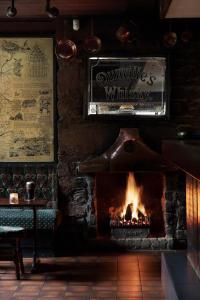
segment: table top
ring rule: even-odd
[[[11,204],[9,201],[9,199],[5,198],[0,198],[0,206],[18,207],[40,207],[47,206],[45,205],[49,202],[48,201],[47,199],[41,199],[29,200],[19,199],[19,203],[15,204]]]

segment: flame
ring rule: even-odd
[[[129,172],[127,180],[127,185],[126,189],[125,202],[121,216],[122,217],[124,217],[126,213],[127,206],[130,205],[132,213],[132,218],[138,219],[138,214],[139,210],[145,217],[147,215],[145,209],[144,205],[141,202],[141,196],[143,188],[138,186],[137,186],[134,175],[133,173]]]

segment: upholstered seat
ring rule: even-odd
[[[3,206],[0,210],[0,226],[21,226],[25,229],[28,230],[32,230],[33,228],[33,211],[32,209],[22,208],[3,208]],[[37,212],[37,229],[40,230],[52,230],[54,227],[56,220],[56,210],[51,208],[47,208],[43,209],[38,209]]]
[[[8,237],[12,236],[10,237],[16,237],[14,236],[20,237],[18,236],[23,236],[24,232],[24,228],[23,227],[11,226],[0,226],[0,238]]]
[[[25,231],[23,227],[9,226],[0,226],[0,260],[11,260],[14,262],[16,270],[16,278],[20,280],[20,270],[23,275],[24,271],[23,258],[21,249],[20,242],[24,235]]]

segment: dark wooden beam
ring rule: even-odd
[[[101,15],[99,16],[107,15],[134,14],[139,14],[137,13],[148,15],[154,10],[155,4],[159,0],[95,0],[50,0],[50,7],[54,6],[59,9],[61,17],[76,16],[80,16]],[[15,0],[15,6],[17,10],[17,14],[14,19],[32,18],[39,19],[43,18],[48,18],[47,14],[45,10],[46,6],[46,0]],[[0,21],[3,19],[7,20],[9,19],[6,15],[6,9],[11,5],[11,0],[0,0]]]

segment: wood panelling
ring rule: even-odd
[[[200,181],[197,180],[189,175],[187,175],[186,188],[186,195],[187,217],[187,226],[188,248],[188,257],[194,269],[198,275],[199,277],[200,275]]]
[[[155,0],[147,0],[149,1],[141,0],[100,0],[102,1],[94,0],[68,0],[70,1],[62,0],[50,0],[50,7],[54,6],[58,8],[61,16],[67,16],[88,15],[97,14],[95,15],[106,14],[118,14],[126,12],[130,13],[132,9],[133,12],[140,10],[148,12],[151,7],[152,11],[156,5],[157,1]],[[46,17],[45,7],[46,5],[46,0],[18,0],[14,2],[18,12],[16,18],[33,17]],[[0,3],[0,18],[6,18],[6,10],[9,5],[10,7],[11,0],[2,0]]]

